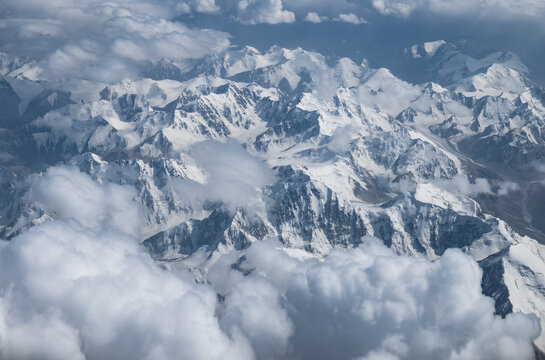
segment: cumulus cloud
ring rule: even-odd
[[[32,0],[25,0],[16,2],[9,2],[0,7],[0,25],[3,29],[0,39],[1,50],[38,57],[41,61],[39,65],[41,69],[34,77],[39,79],[80,78],[111,82],[130,75],[136,71],[139,62],[163,58],[179,59],[196,58],[223,50],[229,45],[229,35],[218,31],[193,29],[173,20],[177,15],[190,11],[217,12],[219,9],[213,0],[178,2],[174,1],[132,0],[121,2],[109,2],[101,0],[59,0],[48,2],[40,2]]]
[[[132,188],[108,183],[99,184],[75,168],[54,167],[32,181],[32,196],[55,213],[55,220],[41,224],[0,245],[0,358],[79,359],[177,359],[283,359],[417,358],[422,359],[533,359],[532,341],[539,334],[539,324],[534,317],[512,313],[504,319],[494,315],[493,300],[482,295],[480,286],[482,273],[476,262],[459,251],[449,250],[436,262],[396,255],[377,239],[368,237],[358,249],[335,249],[323,259],[297,249],[288,249],[274,241],[256,242],[243,253],[236,251],[214,254],[214,260],[205,272],[209,285],[196,283],[191,275],[183,271],[170,272],[160,268],[140,246],[136,234],[141,223]],[[72,192],[69,196],[59,200],[59,188]],[[207,144],[201,151],[207,153],[214,144]]]
[[[477,178],[472,182],[463,174],[459,174],[451,179],[440,179],[433,181],[433,184],[438,187],[451,193],[466,196],[472,196],[480,194],[493,194],[495,193],[501,196],[505,196],[512,192],[520,189],[520,186],[516,182],[504,181],[493,183],[493,187],[487,178]]]
[[[480,288],[482,272],[474,260],[458,250],[449,250],[437,262],[398,256],[376,239],[367,238],[361,248],[334,250],[322,261],[299,250],[283,248],[278,242],[256,242],[245,252],[245,261],[239,266],[246,271],[253,271],[251,276],[238,278],[238,284],[226,291],[227,303],[225,318],[235,318],[230,323],[244,322],[237,316],[249,308],[244,332],[256,335],[264,332],[278,344],[277,350],[283,349],[284,354],[276,354],[277,358],[316,359],[398,359],[407,358],[430,359],[532,359],[534,355],[531,342],[540,333],[536,317],[513,313],[504,319],[494,315],[493,299],[483,296]],[[212,283],[225,283],[235,270],[224,268],[223,277],[216,277]],[[263,314],[264,323],[252,321],[259,312]]]
[[[447,0],[371,0],[367,1],[325,0],[314,1],[302,0],[284,0],[284,7],[299,13],[304,11],[308,12],[312,11],[330,15],[332,17],[352,13],[357,14],[370,13],[374,11],[386,16],[407,17],[416,13],[430,13],[438,15],[453,16],[468,15],[483,17],[506,17],[525,16],[539,19],[545,12],[545,4],[539,1],[527,0],[516,2],[505,0],[486,0],[482,1],[464,0],[451,1]]]
[[[43,176],[37,176],[31,179],[31,187],[30,198],[43,204],[54,211],[56,216],[61,219],[70,219],[77,222],[84,227],[93,229],[97,231],[104,231],[108,229],[116,229],[122,232],[137,237],[139,236],[139,228],[140,208],[133,204],[126,206],[137,196],[133,188],[110,183],[102,185],[97,183],[85,174],[68,167],[54,167],[48,169]]]
[[[177,8],[180,9],[186,10],[187,12],[194,11],[202,13],[216,13],[220,10],[219,6],[215,2],[215,0],[191,0],[187,1],[182,1],[177,3]]]
[[[373,4],[374,8],[384,15],[388,15],[393,14],[404,16],[408,16],[411,11],[416,7],[416,2],[393,1],[383,0],[373,0]]]
[[[352,13],[347,13],[349,14],[341,14],[337,17],[333,19],[336,21],[343,22],[354,24],[363,24],[367,22],[363,17],[359,17],[356,15]]]
[[[250,276],[237,284],[234,288],[229,291],[226,299],[222,321],[223,326],[229,329],[238,329],[249,339],[259,359],[282,359],[289,352],[290,340],[293,333],[293,324],[287,310],[283,307],[281,294],[278,288],[262,277]]]
[[[436,186],[451,193],[466,196],[470,196],[480,194],[493,194],[491,186],[487,179],[483,178],[476,178],[474,182],[470,182],[466,176],[462,174],[459,174],[451,179],[440,179],[433,182]]]
[[[57,219],[35,227],[0,247],[0,358],[79,359],[169,359],[176,358],[199,359],[251,359],[254,353],[247,341],[235,333],[231,335],[223,331],[215,314],[217,303],[216,293],[208,286],[195,284],[189,276],[177,276],[158,267],[139,245],[138,239],[133,236],[134,230],[127,231],[127,225],[138,227],[141,223],[131,209],[137,207],[133,197],[133,190],[110,184],[98,184],[76,169],[60,167],[49,170],[35,185],[45,205],[55,210]],[[58,186],[65,186],[64,191],[72,191],[72,195],[58,200]]]
[[[240,144],[233,141],[225,143],[214,141],[204,141],[191,147],[190,154],[204,172],[206,179],[201,183],[190,180],[179,180],[172,184],[182,199],[194,205],[207,201],[217,201],[221,202],[230,209],[243,208],[254,212],[262,210],[263,205],[261,188],[274,182],[274,176],[271,169],[259,159],[248,153]]]
[[[317,13],[315,12],[309,12],[304,19],[305,21],[313,23],[320,23],[328,20],[328,17],[326,16],[321,16]]]
[[[295,22],[295,15],[294,13],[283,8],[282,0],[239,0],[237,7],[237,20],[244,24],[256,24],[265,23],[269,24],[290,23]]]
[[[376,0],[362,1],[328,0],[311,1],[307,0],[283,0],[284,7],[299,14],[306,14],[314,12],[326,15],[331,18],[338,17],[342,14],[348,14],[352,13],[358,16],[375,13],[385,16],[404,18],[417,14],[430,14],[451,17],[457,17],[467,15],[480,18],[507,18],[524,17],[539,20],[545,15],[545,5],[542,1],[527,0],[515,2],[508,0],[485,0],[481,1],[467,0]]]
[[[417,87],[411,84],[401,80],[396,77],[387,69],[382,68],[376,70],[364,84],[357,89],[357,97],[362,103],[370,107],[378,106],[383,111],[395,117],[415,99],[419,96],[421,90]],[[388,94],[396,94],[395,99]]]

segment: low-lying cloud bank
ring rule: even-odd
[[[293,334],[285,341],[290,344],[286,353],[302,359],[356,358],[375,359],[490,359],[533,358],[533,353],[528,340],[537,336],[539,329],[535,319],[519,314],[513,314],[503,319],[493,315],[493,301],[480,293],[481,270],[473,260],[459,251],[449,250],[436,262],[397,256],[376,239],[369,238],[360,248],[347,250],[333,250],[323,262],[313,259],[303,260],[295,254],[270,243],[256,243],[247,252],[245,265],[254,269],[254,273],[239,283],[269,281],[277,292],[284,311],[271,318],[291,320],[291,328],[285,323],[284,328],[293,329]],[[249,300],[239,309],[250,309],[260,304]],[[240,285],[236,285],[233,290],[235,294]]]
[[[274,241],[256,242],[246,251],[242,262],[238,261],[241,253],[233,252],[220,256],[208,269],[209,284],[196,284],[190,273],[167,271],[158,266],[138,243],[140,219],[132,187],[111,184],[98,184],[87,175],[68,167],[55,167],[32,182],[32,197],[54,211],[56,219],[37,226],[0,246],[0,359],[173,359],[269,359],[273,358],[318,359],[334,358],[391,359],[533,359],[532,340],[539,334],[539,325],[534,317],[513,313],[504,319],[494,315],[493,300],[480,294],[481,271],[475,261],[458,251],[448,251],[436,262],[395,255],[377,239],[369,238],[357,249],[333,250],[323,261],[299,250],[286,249]],[[239,263],[236,270],[230,264]]]
[[[193,279],[162,270],[141,248],[135,235],[141,223],[134,200],[134,190],[129,187],[111,184],[99,185],[88,176],[73,168],[51,168],[33,187],[33,194],[47,206],[55,210],[57,219],[35,227],[8,243],[2,243],[0,258],[0,358],[13,359],[169,359],[177,358],[210,359],[239,359],[252,357],[251,347],[245,339],[235,333],[229,335],[222,331],[215,313],[218,304],[216,293],[208,286],[196,285]]]

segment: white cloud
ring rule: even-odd
[[[235,332],[231,335],[223,331],[215,314],[217,303],[216,293],[208,286],[195,284],[189,275],[175,275],[158,267],[139,245],[134,229],[126,229],[130,225],[138,227],[141,221],[131,209],[136,207],[132,189],[110,184],[98,185],[90,177],[70,168],[52,168],[35,185],[43,202],[57,212],[57,219],[33,228],[0,247],[0,358],[49,359],[169,359],[176,358],[199,359],[253,359],[253,351],[247,341]]]
[[[314,12],[309,12],[304,19],[305,21],[313,23],[320,23],[328,20],[328,17],[324,16],[320,16],[318,13]]]
[[[293,324],[293,335],[290,339],[292,352],[286,357],[322,359],[330,358],[343,359],[355,358],[378,359],[416,358],[421,359],[530,359],[534,357],[531,341],[539,334],[539,326],[535,317],[512,313],[504,319],[494,315],[493,299],[481,295],[481,270],[473,259],[458,250],[449,250],[436,262],[395,255],[378,240],[367,238],[365,243],[358,249],[333,250],[324,260],[310,259],[297,250],[287,250],[274,243],[254,243],[246,254],[245,269],[254,269],[253,276],[260,276],[275,285],[285,301],[285,307]],[[246,298],[252,298],[252,287],[246,289]],[[257,295],[262,291],[256,288]]]
[[[269,24],[290,23],[295,22],[295,14],[289,10],[284,10],[283,5],[281,0],[240,0],[237,7],[237,20],[245,24],[258,24],[265,23]]]
[[[474,182],[470,182],[466,176],[462,174],[459,174],[451,179],[440,179],[433,181],[433,184],[438,187],[451,193],[466,196],[471,196],[481,194],[492,194],[496,193],[501,196],[507,195],[511,192],[519,190],[520,186],[516,183],[508,181],[503,181],[494,183],[494,192],[492,186],[486,178],[478,178],[474,179]]]
[[[347,13],[349,14],[341,14],[333,20],[337,21],[349,23],[354,24],[364,24],[368,22],[363,18],[351,13]]]
[[[358,99],[364,104],[370,107],[377,106],[383,111],[393,116],[397,116],[400,112],[408,106],[419,96],[421,91],[418,87],[397,78],[388,69],[380,68],[375,71],[367,80],[366,82],[357,89],[357,93]],[[396,94],[395,99],[389,94]]]
[[[85,227],[98,231],[105,231],[109,229],[115,229],[121,232],[137,237],[139,236],[139,227],[140,211],[139,207],[134,205],[127,206],[137,195],[133,188],[121,186],[116,184],[107,184],[101,185],[92,180],[88,175],[75,170],[69,167],[54,167],[48,169],[43,176],[31,178],[31,191],[30,195],[33,200],[38,201],[54,211],[59,219],[70,219]]]
[[[388,15],[393,14],[403,16],[408,16],[412,10],[416,7],[416,2],[393,1],[383,0],[373,0],[373,5],[375,9],[384,15]]]
[[[215,3],[215,0],[191,0],[188,4],[191,8],[195,9],[195,11],[203,13],[216,13],[220,10],[219,6]],[[179,4],[177,5],[179,6],[184,3],[183,2]]]
[[[204,201],[220,201],[230,209],[243,208],[254,212],[263,210],[262,194],[261,188],[272,183],[275,179],[272,171],[264,162],[248,153],[241,145],[235,142],[224,143],[212,141],[206,141],[191,146],[190,153],[205,173],[206,179],[202,184],[191,180],[181,180],[172,184],[177,191],[182,200],[187,201],[195,205]]]
[[[476,178],[472,184],[466,176],[460,173],[451,179],[443,179],[435,180],[433,184],[438,187],[451,193],[466,196],[481,194],[491,194],[493,193],[490,185],[487,179],[483,178]]]
[[[229,329],[238,328],[250,340],[258,358],[267,359],[283,359],[289,348],[289,340],[293,333],[293,326],[286,309],[281,306],[281,295],[276,287],[263,278],[250,276],[237,284],[228,294],[225,305],[225,312],[221,323]]]
[[[42,59],[40,66],[43,70],[38,78],[47,79],[82,78],[109,82],[113,82],[134,74],[137,69],[138,62],[165,57],[173,59],[197,58],[224,50],[229,44],[229,35],[218,31],[191,29],[180,23],[172,20],[179,14],[190,11],[215,12],[220,10],[213,0],[181,2],[172,1],[132,0],[121,2],[108,2],[104,0],[86,0],[82,1],[64,0],[41,2],[30,0],[22,0],[4,6],[0,13],[0,25],[5,35],[0,37],[0,46],[19,53],[29,53]]]
[[[42,314],[33,312],[27,313],[13,304],[14,299],[9,290],[0,300],[0,357],[8,359],[41,359],[48,360],[65,359],[84,360],[85,356],[81,352],[81,343],[76,329],[66,323],[56,311],[50,311]]]
[[[57,219],[39,225],[0,245],[0,356],[4,358],[77,359],[182,359],[327,358],[346,359],[360,357],[370,359],[403,358],[434,359],[530,359],[534,357],[531,341],[540,333],[536,318],[513,313],[504,319],[494,315],[493,300],[481,294],[481,271],[474,260],[458,251],[447,251],[437,262],[398,256],[376,239],[369,238],[357,249],[334,250],[324,259],[319,259],[301,250],[284,248],[278,243],[269,241],[253,243],[239,262],[240,252],[218,253],[207,273],[210,285],[197,285],[190,274],[183,271],[169,272],[158,267],[139,245],[137,237],[140,220],[132,188],[108,183],[100,184],[75,169],[56,166],[32,181],[32,196],[54,211]],[[204,162],[215,162],[209,157],[212,153],[226,161],[226,168],[216,164],[208,168],[226,175],[237,172],[227,152],[234,152],[240,160],[240,149],[218,148],[216,143],[203,144]],[[245,177],[256,178],[253,165],[241,168]],[[232,263],[240,263],[237,271]],[[218,303],[218,293],[224,301]]]
[[[386,16],[392,16],[404,18],[417,14],[426,14],[434,16],[455,17],[463,17],[469,15],[474,18],[483,19],[531,19],[538,22],[545,16],[545,2],[537,0],[512,1],[508,0],[484,0],[480,1],[470,0],[375,0],[361,1],[339,0],[283,0],[284,8],[294,12],[298,16],[304,17],[309,13],[317,13],[330,18],[340,18],[341,14],[355,14],[358,18],[363,15],[369,19],[373,17],[373,12]]]

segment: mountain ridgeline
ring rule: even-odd
[[[447,42],[440,41],[413,46],[405,51],[406,61],[419,70],[420,83],[408,83],[384,68],[374,69],[346,58],[333,60],[311,51],[273,47],[264,54],[251,47],[233,47],[223,53],[196,60],[174,61],[162,59],[142,65],[141,76],[112,84],[83,80],[51,82],[41,80],[39,61],[0,54],[0,238],[8,240],[38,224],[56,217],[56,213],[31,195],[31,179],[50,166],[61,164],[75,167],[99,181],[133,185],[145,219],[140,233],[142,246],[164,267],[185,267],[197,274],[206,272],[207,262],[217,253],[231,248],[243,251],[255,242],[273,238],[288,246],[321,257],[335,248],[357,247],[365,236],[377,237],[398,254],[436,260],[449,248],[457,248],[472,256],[482,268],[482,292],[494,299],[497,314],[504,316],[512,312],[536,313],[545,328],[545,201],[545,91],[532,81],[532,73],[514,53],[498,52],[478,60],[464,54]],[[545,333],[534,342],[537,348],[545,351]]]

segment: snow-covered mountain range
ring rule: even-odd
[[[532,73],[513,52],[498,52],[477,60],[462,53],[452,44],[440,41],[412,46],[405,51],[406,61],[417,65],[422,83],[406,82],[385,68],[372,68],[364,61],[360,65],[347,58],[333,59],[308,50],[273,47],[264,54],[251,47],[236,47],[199,59],[173,61],[165,58],[145,63],[139,74],[111,84],[87,79],[49,79],[41,61],[0,54],[0,238],[9,240],[22,236],[33,227],[63,216],[49,197],[44,198],[38,179],[49,176],[70,177],[69,168],[77,168],[99,184],[132,185],[142,221],[136,237],[155,261],[173,272],[188,268],[200,282],[214,282],[212,269],[222,259],[238,270],[252,244],[275,239],[283,250],[298,258],[324,259],[335,250],[362,246],[370,236],[378,238],[397,255],[437,260],[453,247],[475,258],[482,271],[482,293],[494,299],[496,314],[503,316],[513,313],[535,314],[545,330],[545,227],[542,202],[545,188],[545,91],[532,81]],[[545,351],[545,331],[533,342],[538,350]]]

